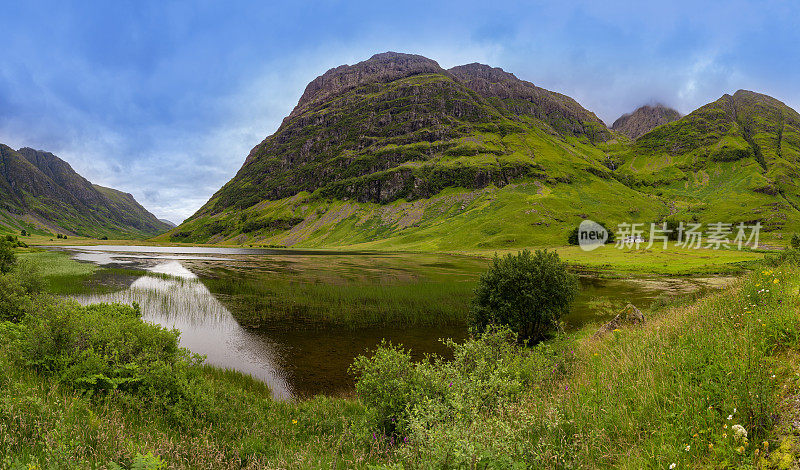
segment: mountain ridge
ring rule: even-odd
[[[162,223],[137,202],[130,194],[93,184],[77,173],[67,162],[48,152],[25,147],[15,150],[0,143],[0,164],[2,168],[0,183],[1,208],[0,224],[8,229],[27,229],[71,235],[123,237],[144,237],[156,235],[170,228],[167,224]]]
[[[710,222],[719,215],[735,220],[754,220],[767,209],[783,217],[783,223],[770,223],[771,230],[798,226],[798,188],[790,181],[796,170],[775,170],[772,175],[735,171],[733,155],[751,148],[754,163],[759,160],[755,146],[762,138],[758,115],[795,116],[778,101],[737,91],[734,104],[706,105],[725,114],[753,114],[753,124],[736,124],[750,133],[724,135],[730,123],[703,114],[702,108],[675,121],[674,111],[664,107],[634,126],[641,134],[633,140],[604,123],[572,98],[537,86],[499,68],[473,63],[444,70],[434,61],[414,54],[381,53],[359,63],[332,68],[311,82],[278,130],[252,149],[241,169],[199,211],[158,239],[169,241],[223,243],[259,243],[318,247],[351,245],[432,250],[563,244],[565,232],[585,218],[595,217],[611,224],[626,221],[700,220]],[[729,199],[741,204],[736,214],[728,202],[709,193],[711,189],[740,192]],[[770,182],[757,187],[740,182],[742,173]],[[711,209],[709,201],[723,202],[726,210]],[[703,180],[715,179],[717,188],[703,187]],[[784,160],[789,168],[800,168],[800,162]]]

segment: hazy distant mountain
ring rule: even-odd
[[[112,189],[92,184],[73,170],[70,165],[51,153],[25,148],[16,151],[0,143],[0,224],[8,229],[46,229],[51,232],[91,236],[130,237],[152,236],[167,230],[169,226],[161,222],[135,201],[131,195]]]
[[[770,229],[800,228],[798,204],[796,143],[800,141],[793,110],[766,96],[739,92],[684,117],[663,106],[643,107],[613,126],[639,140],[619,139],[592,113],[570,98],[538,87],[498,68],[476,63],[444,70],[434,61],[418,55],[383,53],[357,64],[335,67],[309,83],[294,110],[286,117],[277,131],[252,149],[239,172],[194,215],[159,238],[170,241],[259,243],[320,247],[351,246],[420,249],[484,249],[564,243],[569,230],[587,217],[609,223],[652,222],[668,218],[709,222],[768,220]]]
[[[166,219],[157,219],[167,225],[168,225],[173,228],[177,226],[178,225]]]
[[[677,120],[681,118],[681,114],[677,111],[660,104],[657,104],[652,106],[648,105],[640,107],[632,113],[623,115],[614,122],[611,128],[628,136],[635,139],[657,127]]]

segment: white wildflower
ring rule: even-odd
[[[737,441],[739,440],[746,439],[747,437],[747,432],[744,427],[738,424],[736,424],[731,428]]]

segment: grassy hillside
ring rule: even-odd
[[[155,235],[167,230],[171,226],[160,221],[135,201],[132,196],[109,188],[93,185],[74,171],[69,164],[50,153],[24,148],[16,151],[0,143],[0,231],[19,233],[23,230],[38,235],[80,235],[96,237],[140,238]]]
[[[769,239],[800,229],[800,189],[800,115],[775,99],[745,91],[724,97],[676,121],[677,113],[664,107],[643,109],[632,115],[631,132],[648,132],[635,140],[612,131],[571,98],[536,87],[500,69],[474,63],[444,71],[434,61],[418,56],[386,53],[355,65],[336,68],[314,80],[279,129],[252,150],[240,171],[197,212],[178,227],[156,238],[160,242],[218,243],[320,247],[363,245],[378,249],[441,250],[486,250],[564,244],[568,232],[587,217],[613,226],[625,222],[762,223]]]
[[[670,207],[670,218],[675,220],[732,223],[761,221],[766,230],[788,232],[800,230],[797,181],[800,169],[800,114],[772,98],[747,91],[740,91],[732,96],[727,95],[679,120],[660,127],[639,138],[632,147],[617,155],[620,179],[638,191],[661,198]]]

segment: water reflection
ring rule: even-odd
[[[289,398],[292,394],[291,387],[276,366],[277,345],[268,338],[242,328],[227,309],[216,299],[191,271],[187,270],[177,259],[158,264],[147,269],[153,273],[167,275],[172,277],[141,276],[128,289],[110,294],[75,296],[76,300],[84,304],[103,302],[140,303],[143,320],[181,331],[180,344],[193,352],[205,355],[209,364],[223,368],[233,369],[250,375],[268,384],[276,398]]]
[[[276,399],[319,394],[350,394],[354,383],[347,370],[355,356],[375,347],[383,338],[409,347],[417,359],[425,353],[447,354],[439,338],[464,339],[467,335],[466,327],[399,327],[350,330],[333,328],[311,329],[280,323],[266,329],[244,328],[235,318],[243,318],[243,308],[253,308],[224,293],[213,294],[203,283],[211,278],[222,278],[240,282],[248,276],[290,287],[276,291],[291,301],[297,301],[297,283],[319,283],[332,286],[381,286],[403,284],[415,286],[431,280],[472,283],[486,267],[486,260],[444,255],[372,254],[192,247],[130,247],[99,246],[66,248],[77,259],[109,267],[146,269],[151,274],[129,280],[130,271],[118,276],[127,278],[126,288],[114,293],[75,296],[83,304],[102,302],[140,303],[144,320],[180,330],[181,345],[206,357],[209,364],[246,373],[269,384]],[[567,328],[574,329],[586,324],[606,321],[628,302],[645,308],[657,297],[666,293],[671,295],[714,287],[720,279],[674,279],[618,280],[583,278],[581,292],[570,314],[564,318]],[[469,297],[465,296],[457,308],[469,309]],[[114,276],[113,271],[100,276]]]

